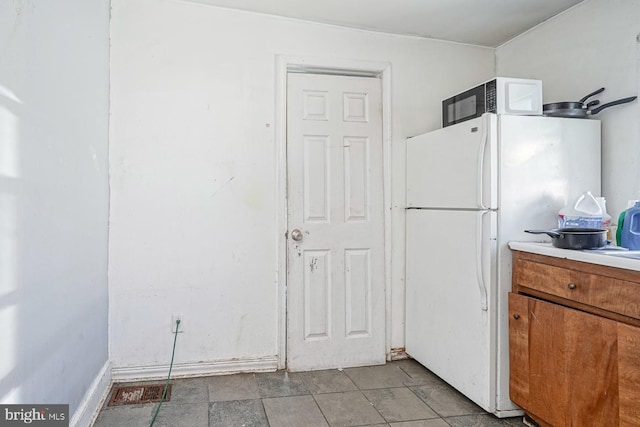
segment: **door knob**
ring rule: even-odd
[[[300,229],[295,229],[291,231],[291,236],[294,241],[301,241],[303,238],[303,234]]]

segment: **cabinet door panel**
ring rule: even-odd
[[[564,425],[571,426],[617,426],[619,418],[617,325],[615,321],[605,319],[578,311],[558,306],[564,313],[564,320],[565,356],[564,361],[567,380],[568,404]]]
[[[567,352],[563,326],[564,322],[565,309],[559,306],[528,298],[528,314],[529,330],[530,396],[529,403],[532,412],[555,426],[563,425],[565,415],[568,411],[569,401],[566,368],[566,362]]]
[[[568,392],[564,363],[563,317],[564,311],[561,307],[517,294],[509,294],[510,380],[510,398],[537,419],[553,425],[561,425],[568,406]]]
[[[618,361],[619,383],[620,411],[620,427],[635,426],[640,426],[640,328],[635,327],[623,324],[618,324],[618,350],[619,356]]]

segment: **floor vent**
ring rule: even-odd
[[[132,404],[139,404],[157,402],[161,400],[164,388],[164,384],[154,384],[152,385],[122,386],[115,386],[107,406],[116,406]],[[166,395],[163,401],[169,401],[171,394],[171,385],[168,385]]]

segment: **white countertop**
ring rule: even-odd
[[[527,242],[521,242],[513,241],[508,244],[510,249],[515,250],[566,259],[631,270],[640,271],[640,260],[602,254],[597,252],[597,250],[579,250],[561,249],[554,247],[551,243]]]

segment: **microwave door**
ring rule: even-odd
[[[466,91],[460,94],[443,101],[442,105],[443,123],[443,127],[445,127],[480,117],[485,111],[485,87],[482,85]]]
[[[541,97],[541,83],[535,80],[529,81],[518,80],[516,81],[507,81],[498,88],[498,97],[505,100],[503,108],[499,112],[505,114],[525,114],[538,115],[542,113]]]

